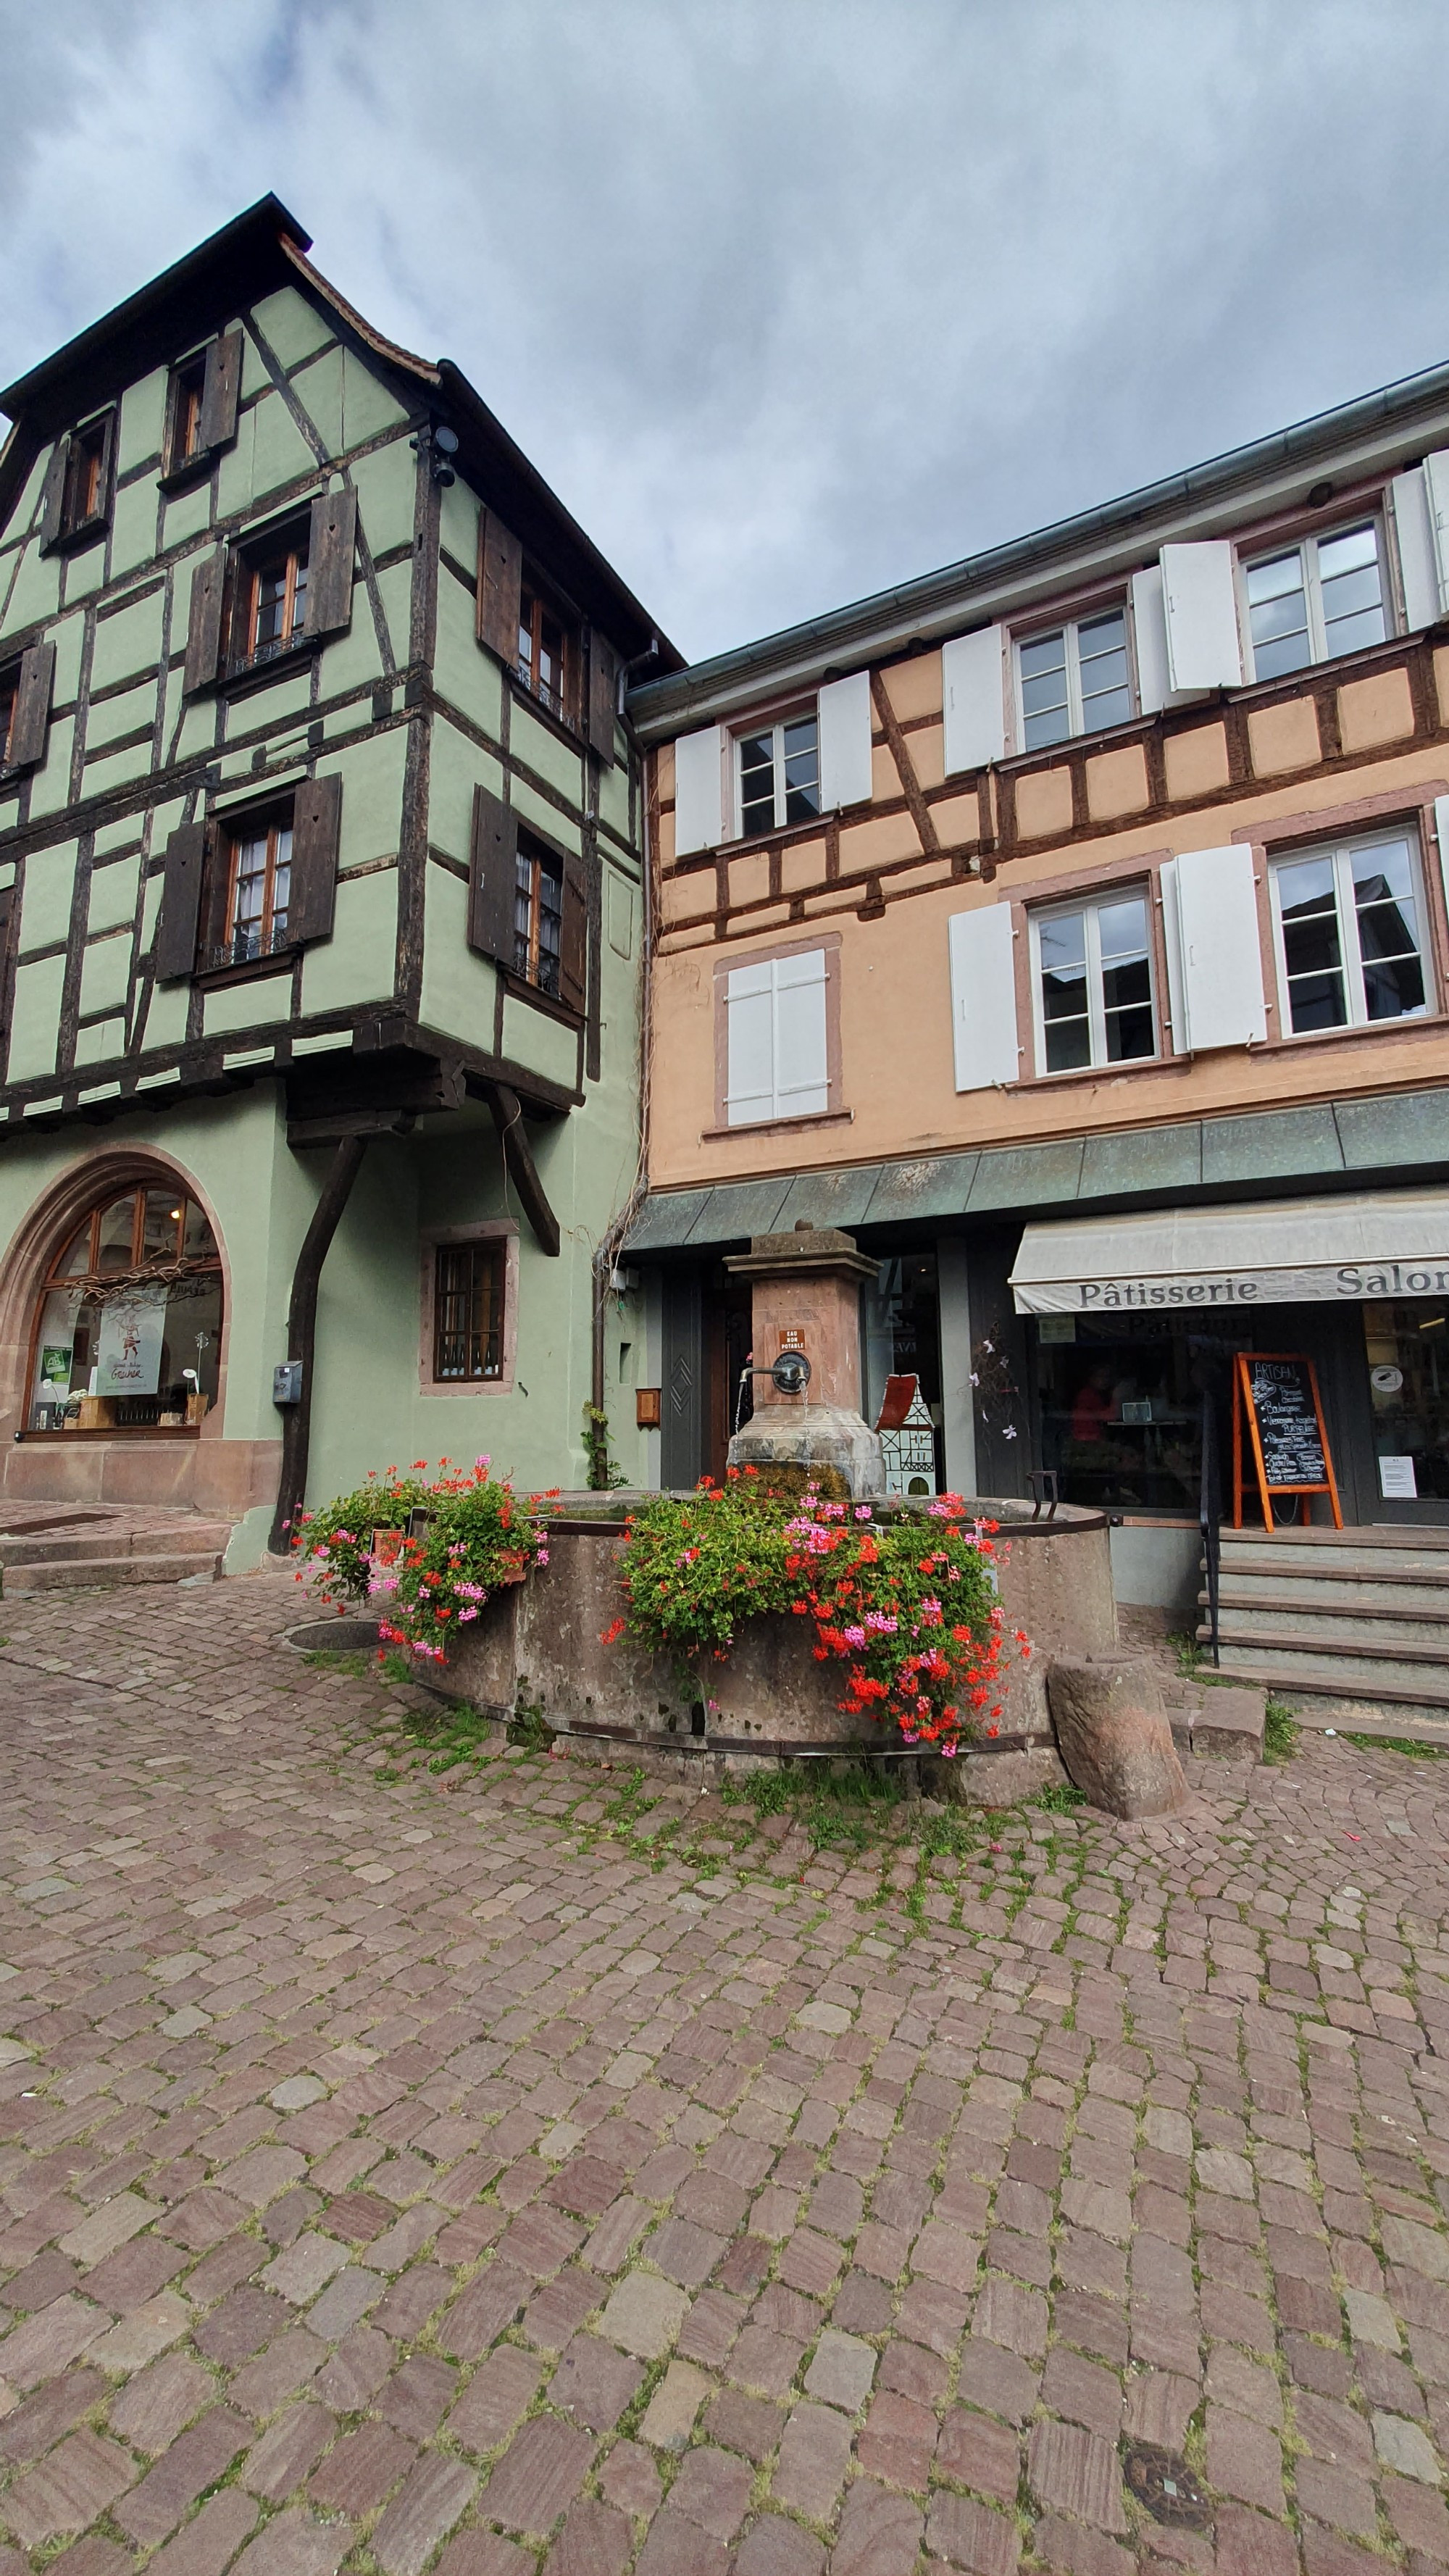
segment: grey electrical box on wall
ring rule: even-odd
[[[302,1393],[303,1363],[299,1360],[291,1360],[273,1367],[273,1404],[279,1407],[295,1406],[300,1402]]]

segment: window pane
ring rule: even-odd
[[[1065,630],[1050,635],[1032,638],[1019,646],[1020,665],[1023,682],[1050,672],[1065,673]]]
[[[1104,968],[1109,960],[1137,955],[1146,956],[1148,944],[1146,902],[1141,897],[1099,907],[1098,913],[1099,939]]]
[[[182,1239],[183,1257],[197,1259],[218,1257],[215,1237],[205,1213],[197,1203],[187,1200],[185,1204],[184,1228]]]
[[[88,1216],[58,1260],[51,1275],[60,1276],[88,1273],[90,1265],[91,1220]]]
[[[1369,1020],[1392,1019],[1424,1008],[1425,984],[1419,953],[1416,904],[1408,845],[1395,841],[1352,854],[1357,925]]]
[[[1246,578],[1250,626],[1257,677],[1267,679],[1306,665],[1311,658],[1301,556],[1296,548],[1291,553],[1248,568]]]
[[[1371,525],[1320,539],[1317,548],[1320,579],[1325,583],[1348,573],[1370,567],[1377,575],[1378,553],[1376,529]]]
[[[275,833],[271,898],[271,935],[273,945],[277,944],[286,927],[288,914],[292,836],[291,825],[278,826]]]
[[[308,566],[305,556],[295,560],[291,630],[294,634],[302,629],[305,619],[308,579]]]
[[[1129,719],[1132,713],[1127,654],[1125,615],[1120,611],[1084,623],[1076,629],[1084,723],[1088,731]]]
[[[1312,859],[1281,866],[1275,872],[1289,991],[1290,1022],[1296,1033],[1346,1024],[1347,1010],[1333,864],[1331,859]]]
[[[536,980],[542,989],[557,997],[560,987],[562,904],[562,875],[552,864],[539,860],[538,865],[538,956]]]
[[[278,641],[282,634],[286,595],[286,564],[284,560],[259,570],[255,577],[256,614],[254,643],[257,650]]]
[[[775,821],[774,760],[774,733],[770,731],[760,735],[743,738],[740,747],[741,773],[741,826],[745,834],[773,828]]]
[[[112,1274],[129,1270],[132,1266],[132,1249],[136,1194],[132,1192],[115,1202],[103,1212],[100,1225],[98,1267],[100,1272]]]
[[[793,824],[813,819],[820,812],[817,720],[813,717],[792,720],[782,727],[786,824]]]
[[[1325,973],[1289,979],[1290,1022],[1294,1033],[1302,1033],[1346,1025],[1347,1016],[1342,975]]]
[[[1045,1030],[1045,1049],[1046,1069],[1049,1073],[1084,1068],[1090,1065],[1090,1033],[1087,1018],[1051,1021]]]
[[[184,1203],[173,1190],[164,1191],[148,1190],[145,1195],[142,1242],[142,1261],[169,1260],[175,1258]]]
[[[533,931],[534,863],[528,855],[519,850],[516,857],[515,912],[515,940],[514,963],[516,972],[526,976],[530,971]]]

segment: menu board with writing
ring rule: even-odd
[[[1265,1526],[1273,1526],[1272,1494],[1329,1494],[1336,1527],[1342,1523],[1314,1365],[1305,1355],[1240,1352],[1235,1361],[1234,1450],[1235,1526],[1241,1527],[1244,1490],[1243,1434],[1246,1429]]]

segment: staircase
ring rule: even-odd
[[[1265,1687],[1311,1716],[1331,1717],[1340,1703],[1347,1714],[1362,1706],[1449,1718],[1449,1529],[1407,1526],[1349,1529],[1309,1528],[1222,1530],[1219,1631],[1221,1672]],[[1197,1638],[1206,1647],[1210,1637],[1204,1581]]]
[[[79,1587],[169,1583],[218,1576],[233,1524],[185,1510],[51,1504],[0,1505],[0,1590],[5,1597]]]

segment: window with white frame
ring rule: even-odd
[[[1134,712],[1125,609],[1117,608],[1019,640],[1016,649],[1022,748],[1031,751],[1129,720]]]
[[[827,1000],[829,962],[826,950],[821,948],[756,961],[731,970],[724,981],[727,1037],[725,1105],[726,1123],[732,1127],[770,1120],[824,1114],[831,1108]]]
[[[818,712],[808,711],[735,737],[737,810],[741,837],[817,819],[821,810]]]
[[[1352,527],[1305,539],[1297,545],[1245,563],[1243,576],[1254,676],[1263,681],[1386,639],[1389,630],[1381,542],[1377,522],[1370,519]]]
[[[1408,833],[1398,832],[1281,859],[1271,869],[1274,920],[1284,1029],[1294,1034],[1381,1023],[1421,1014],[1429,1007],[1424,914],[1416,845]]]
[[[1098,900],[1031,915],[1032,967],[1038,1073],[1051,1074],[1154,1057],[1158,1051],[1147,889],[1115,892]]]

